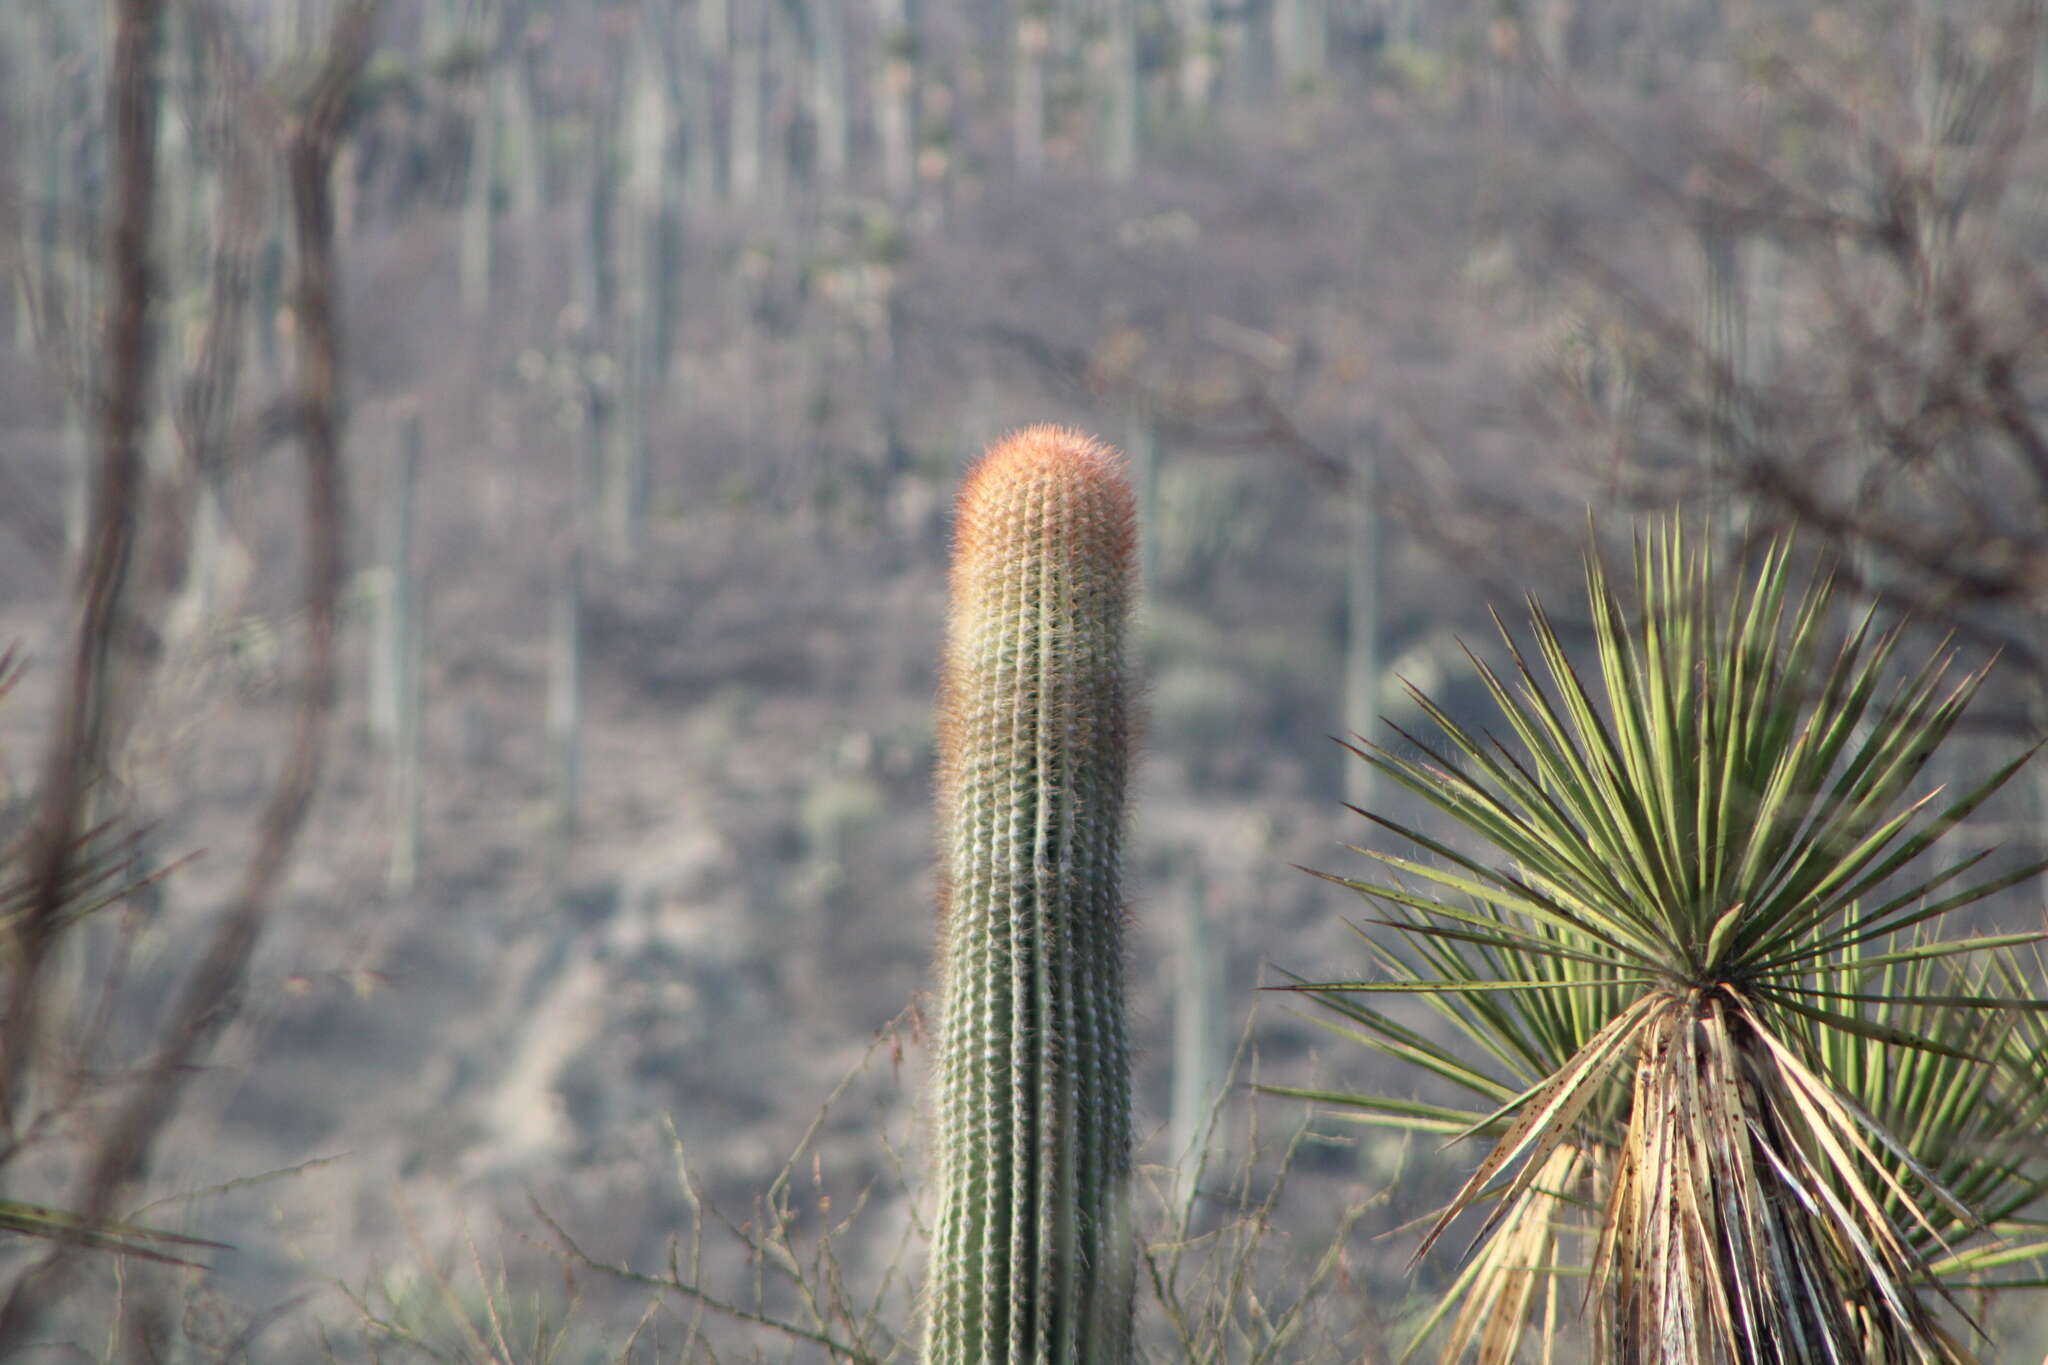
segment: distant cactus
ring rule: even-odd
[[[927,1293],[927,1365],[1117,1365],[1130,1359],[1134,1256],[1128,1215],[1130,1139],[1129,1068],[1123,1013],[1119,861],[1132,733],[1123,643],[1135,592],[1136,512],[1116,453],[1077,432],[1034,426],[997,443],[969,475],[958,504],[940,703],[939,819],[942,847],[942,1018],[936,1110],[939,1201]]]
[[[583,568],[581,548],[571,545],[564,559],[554,586],[549,612],[549,651],[547,671],[546,730],[551,766],[550,801],[550,877],[559,880],[564,871],[578,820],[581,794],[584,716],[582,665]]]

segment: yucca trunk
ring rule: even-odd
[[[1595,1288],[1612,1285],[1601,1306],[1613,1319],[1612,1349],[1597,1357],[1608,1365],[1739,1365],[1832,1360],[1828,1345],[1855,1339],[1838,1286],[1816,1270],[1836,1263],[1822,1226],[1799,1210],[1812,1195],[1805,1182],[1789,1175],[1807,1162],[1814,1136],[1787,1123],[1796,1107],[1773,1096],[1775,1062],[1744,1011],[1714,993],[1695,992],[1668,998],[1647,1027],[1636,1060],[1630,1117],[1611,1190],[1612,1275],[1596,1264]],[[1855,1357],[1858,1361],[1937,1360],[1940,1356],[1886,1353]]]
[[[1114,452],[1076,432],[1035,426],[996,444],[971,473],[959,500],[940,698],[939,822],[942,846],[941,1036],[936,1107],[938,1199],[929,1282],[925,1359],[933,1365],[1116,1364],[1129,1360],[1134,1266],[1127,1209],[1130,1142],[1128,1057],[1123,1017],[1119,859],[1131,738],[1123,641],[1135,591],[1135,515],[1131,491]]]

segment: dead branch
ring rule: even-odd
[[[381,0],[353,0],[339,12],[328,35],[325,60],[288,133],[285,152],[297,253],[298,358],[302,444],[306,463],[306,674],[286,764],[259,823],[259,845],[202,961],[188,980],[155,1058],[131,1097],[105,1131],[84,1172],[74,1205],[89,1222],[104,1219],[172,1115],[193,1061],[203,1054],[237,1010],[244,978],[264,917],[282,878],[317,785],[336,682],[336,620],[344,566],[345,507],[341,463],[341,346],[334,299],[335,249],[329,179],[348,94],[367,59]],[[0,1311],[0,1354],[21,1341],[68,1287],[76,1249],[61,1245],[17,1280]],[[139,84],[116,56],[115,99]],[[154,17],[156,0],[119,0],[123,8]]]
[[[150,239],[156,189],[155,163],[158,66],[164,0],[115,0],[108,114],[115,207],[107,247],[111,287],[104,339],[107,379],[101,411],[100,446],[91,517],[75,590],[77,602],[56,719],[45,750],[34,825],[25,847],[31,898],[12,935],[9,992],[0,1039],[0,1123],[10,1130],[18,1119],[18,1086],[37,1031],[38,978],[65,903],[64,894],[78,842],[86,792],[105,769],[107,704],[118,641],[130,625],[125,619],[143,478],[139,441],[153,355],[147,322],[151,286]]]

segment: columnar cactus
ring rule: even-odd
[[[958,503],[940,703],[939,819],[942,848],[942,1018],[936,1107],[938,1203],[927,1297],[927,1365],[1117,1365],[1130,1359],[1134,1261],[1127,1213],[1130,1142],[1129,1067],[1123,1015],[1119,860],[1132,732],[1123,642],[1135,592],[1136,511],[1116,452],[1076,432],[1040,426],[999,441],[971,472]]]

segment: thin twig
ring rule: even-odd
[[[699,1287],[672,1276],[665,1278],[634,1271],[627,1267],[598,1261],[586,1254],[570,1235],[534,1200],[531,1205],[535,1213],[557,1237],[569,1255],[587,1268],[628,1283],[679,1293],[697,1301],[723,1315],[769,1329],[792,1338],[823,1346],[836,1357],[860,1365],[883,1365],[880,1359],[827,1334],[774,1318],[722,1299]]]

